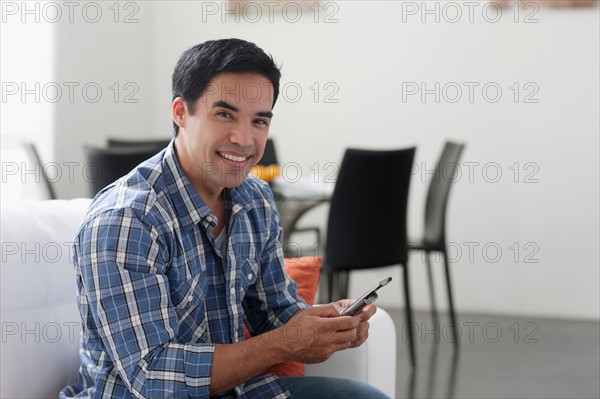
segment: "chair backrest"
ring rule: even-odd
[[[152,144],[147,146],[134,146],[110,148],[105,148],[85,147],[88,162],[89,176],[91,187],[91,195],[94,196],[102,189],[114,181],[127,174],[139,164],[157,154],[157,147]]]
[[[262,159],[257,164],[267,166],[273,164],[279,164],[278,160],[275,147],[274,141],[272,138],[268,138],[266,142],[265,150]]]
[[[435,171],[429,186],[426,200],[425,213],[424,244],[428,247],[435,249],[443,249],[445,242],[445,227],[447,206],[451,184],[455,181],[458,168],[458,162],[465,145],[452,142],[446,142],[440,158],[435,168]]]
[[[21,142],[22,146],[29,160],[34,163],[34,167],[37,169],[39,167],[41,172],[41,176],[43,180],[43,183],[48,199],[57,199],[56,192],[52,183],[47,175],[45,166],[42,162],[36,147],[34,143],[28,142]]]
[[[165,139],[143,140],[135,140],[123,139],[107,138],[107,144],[109,148],[125,148],[129,147],[150,146],[155,146],[158,152],[164,148],[170,143],[171,139]]]
[[[346,150],[339,172],[330,205],[325,256],[325,266],[331,270],[345,270],[376,267],[406,263],[408,257],[407,242],[407,224],[406,219],[411,172],[415,151],[415,147],[400,150],[382,151],[351,149]]]

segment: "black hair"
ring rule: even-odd
[[[267,55],[263,50],[253,43],[233,38],[208,41],[197,45],[187,50],[182,54],[175,67],[172,77],[172,100],[180,96],[187,104],[191,114],[194,113],[194,104],[197,99],[202,96],[210,83],[215,76],[222,72],[245,73],[256,73],[264,76],[273,83],[274,93],[272,106],[274,106],[279,93],[279,82],[281,74],[271,55]],[[175,136],[178,132],[179,126],[173,122]]]

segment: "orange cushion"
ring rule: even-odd
[[[322,257],[306,256],[305,257],[295,258],[288,258],[284,259],[286,272],[290,278],[294,280],[298,288],[298,293],[306,302],[310,306],[314,305],[319,280],[320,270],[322,263]]]
[[[319,278],[320,270],[322,263],[322,258],[310,256],[296,258],[288,258],[284,259],[286,272],[291,279],[294,280],[298,288],[298,295],[305,300],[307,304],[312,306],[315,300]],[[304,364],[298,362],[286,361],[271,368],[264,374],[274,374],[282,377],[287,376],[304,376]],[[246,339],[251,337],[244,325],[244,334]]]

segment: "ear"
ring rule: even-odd
[[[180,97],[178,97],[173,100],[172,105],[172,118],[175,124],[176,124],[181,128],[185,128],[185,117],[187,113],[187,107],[185,101]]]

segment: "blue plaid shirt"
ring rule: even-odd
[[[215,343],[227,344],[243,340],[244,321],[253,336],[283,325],[298,311],[308,307],[298,295],[295,284],[285,274],[283,265],[282,230],[271,191],[265,183],[250,175],[239,187],[225,190],[227,252],[222,254],[211,232],[218,221],[193,188],[176,160],[172,142],[167,148],[97,195],[86,216],[75,239],[73,256],[78,286],[78,303],[83,324],[80,349],[81,366],[77,383],[64,389],[60,397],[127,398],[196,398],[209,396],[211,372]],[[229,396],[256,398],[286,398],[290,394],[272,374],[254,378],[228,392]]]

